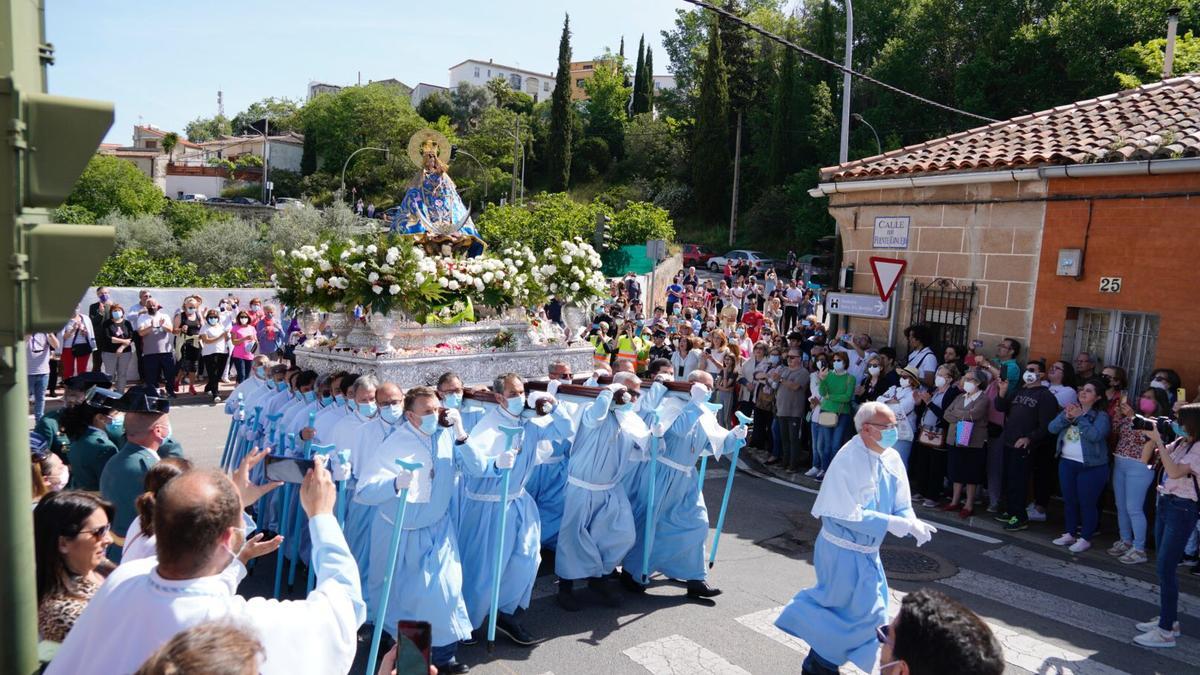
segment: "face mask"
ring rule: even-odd
[[[969,381],[965,381],[962,385],[963,391],[968,394],[972,394],[976,392],[978,388],[977,383]]]
[[[878,441],[879,445],[886,448],[893,447],[898,440],[898,431],[895,427],[881,431],[881,439]]]
[[[935,376],[934,382],[936,387],[940,388],[946,385],[946,378],[942,376]]]
[[[903,389],[909,389],[913,386],[910,380],[906,378],[901,378],[900,384]]]
[[[1153,414],[1157,407],[1155,400],[1143,398],[1139,400],[1139,409],[1142,414],[1147,415]]]
[[[164,441],[173,437],[173,429],[169,420],[166,424],[166,436],[164,437]]]
[[[236,551],[232,548],[222,546],[231,555],[231,561],[238,558],[245,546],[246,540],[246,532],[245,528],[237,528],[241,535],[240,538],[240,543],[237,547]]]
[[[768,358],[768,362],[772,364],[778,364],[780,360],[780,357],[776,355],[772,355]]]
[[[153,307],[151,308],[147,308],[147,313],[150,315],[154,315],[157,313],[158,309],[157,307]]]
[[[361,416],[369,418],[374,416],[378,409],[376,403],[373,401],[365,403],[357,403],[356,406],[358,411]]]
[[[186,308],[186,311],[187,315],[191,316],[195,314],[196,312],[196,308],[192,307],[188,307],[190,308]]]
[[[70,478],[70,471],[69,466],[64,466],[62,470],[58,475],[49,477],[48,480],[49,489],[56,492],[64,489],[68,483]]]
[[[219,317],[210,317],[207,319],[207,323],[212,326],[213,326],[217,325],[219,321]]]
[[[266,373],[266,369],[262,366],[255,367],[255,374],[261,378],[265,377]]]
[[[612,408],[616,411],[623,412],[629,411],[633,409],[633,402],[627,402],[620,404],[614,404]]]
[[[739,328],[736,331],[736,336],[741,337],[745,335],[745,329]]]
[[[1168,385],[1164,382],[1159,380],[1155,380],[1150,383],[1150,387],[1158,389],[1165,390],[1164,391],[1168,389]]]
[[[802,326],[806,327],[810,327],[811,326],[811,322],[807,320],[803,320],[805,321],[802,321]]]
[[[242,317],[238,319],[239,323],[239,324],[244,326],[249,324],[249,319],[246,317]]]
[[[106,293],[101,293],[98,297],[101,303],[107,303],[109,300],[110,296]]]
[[[301,395],[303,399],[306,403],[311,403],[315,401],[317,397],[317,393],[311,390],[306,392],[302,392]]]
[[[112,312],[112,316],[113,320],[119,321],[123,318],[124,314],[124,313],[120,311]]]
[[[826,361],[822,360],[818,360],[816,363],[819,370],[824,370],[828,367]]]
[[[341,405],[345,405],[346,401],[345,396],[337,394],[332,397],[335,404]]]
[[[844,362],[840,361],[841,360],[837,360],[833,362],[833,367],[836,372],[840,372],[844,371],[846,367]]]
[[[320,403],[321,407],[327,407],[335,401],[334,397],[328,396],[324,396],[320,398]]]
[[[878,376],[882,369],[878,366],[869,366],[868,371],[871,376]]]
[[[399,403],[394,403],[379,408],[380,417],[389,424],[394,424],[399,421],[403,413],[403,405]]]
[[[1177,436],[1182,437],[1189,437],[1189,435],[1184,427],[1176,421],[1172,421],[1171,425],[1174,432]]]
[[[521,396],[517,396],[506,399],[506,403],[505,408],[508,413],[515,416],[520,414],[524,409],[524,398]]]
[[[693,398],[707,398],[710,394],[710,393],[707,387],[701,383],[697,382],[691,386],[690,393]]]
[[[439,416],[437,413],[430,413],[421,417],[419,427],[420,431],[425,434],[431,436],[436,430],[438,426]]]
[[[288,388],[287,381],[277,381],[276,384],[277,391],[283,392]]]
[[[1031,384],[1038,380],[1039,376],[1036,372],[1030,371],[1025,371],[1022,376],[1023,381],[1027,384]]]
[[[458,393],[450,393],[445,395],[443,405],[448,408],[455,409],[460,408],[462,400],[462,395]]]
[[[106,426],[106,430],[109,434],[116,435],[123,435],[124,423],[123,417],[109,422]]]
[[[251,305],[252,310],[257,312],[261,309],[261,305],[255,304]]]

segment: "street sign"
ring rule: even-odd
[[[843,316],[882,319],[887,318],[889,314],[889,305],[874,295],[849,293],[830,292],[826,294],[826,310],[828,314],[834,314]]]
[[[907,249],[909,241],[909,231],[912,217],[906,216],[880,216],[875,218],[872,243],[873,248]]]
[[[880,299],[885,302],[890,298],[907,264],[906,260],[880,257],[871,257],[869,259],[877,290]]]

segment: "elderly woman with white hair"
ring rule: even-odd
[[[866,402],[858,410],[853,418],[857,433],[834,455],[811,513],[823,522],[813,552],[818,584],[799,592],[776,620],[777,627],[808,642],[812,648],[802,667],[804,673],[833,674],[847,661],[870,673],[877,665],[876,628],[888,623],[889,588],[879,554],[879,546],[888,532],[896,536],[914,536],[919,547],[928,541],[937,528],[915,518],[904,463],[894,447],[897,435],[896,414],[883,402]]]

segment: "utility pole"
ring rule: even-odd
[[[840,134],[839,163],[846,163],[848,159],[848,144],[850,117],[851,89],[851,76],[853,48],[853,15],[852,0],[845,0],[846,14],[846,31],[845,54],[843,77],[841,127]]]
[[[740,109],[737,114],[737,119],[735,141],[735,150],[733,180],[729,236],[729,246],[732,248],[734,244],[737,221],[737,217],[739,190],[742,118],[742,112]]]

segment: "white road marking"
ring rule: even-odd
[[[804,641],[783,631],[773,624],[784,607],[775,607],[736,618],[736,621],[756,632],[769,638],[786,647],[795,651],[802,657],[806,656],[810,651],[810,646]],[[840,670],[841,672],[856,675],[864,674],[861,670],[852,664],[844,664]]]
[[[961,569],[956,575],[936,582],[977,596],[984,597],[1039,616],[1114,640],[1133,649],[1138,649],[1131,641],[1137,633],[1135,626],[1136,620],[1036,589],[985,574]],[[1176,648],[1156,650],[1164,657],[1194,666],[1200,663],[1200,643],[1194,640],[1177,640]]]
[[[818,490],[794,483],[755,471],[739,459],[739,469],[752,476],[795,490],[818,495]],[[939,532],[947,532],[988,544],[1001,544],[1002,540],[975,532],[936,522],[934,525]]]
[[[696,675],[701,674],[724,675],[750,675],[749,672],[727,661],[719,655],[680,635],[672,635],[667,637],[638,645],[624,650],[624,654],[654,675]]]

